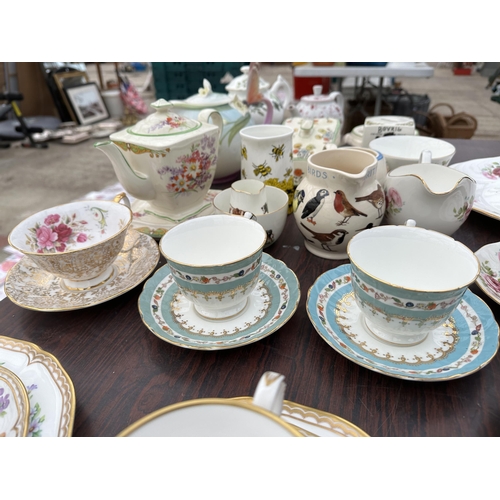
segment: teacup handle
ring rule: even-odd
[[[432,163],[432,152],[429,150],[423,150],[421,153],[419,161],[419,163]]]
[[[281,415],[286,385],[284,375],[269,371],[261,376],[253,397],[253,404],[261,407],[279,416]]]
[[[130,210],[131,208],[131,204],[129,199],[126,193],[124,192],[122,192],[118,194],[113,198],[113,201],[118,203],[123,202],[123,204],[127,206]]]

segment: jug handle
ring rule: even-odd
[[[343,112],[344,110],[344,100],[343,96],[340,92],[336,91],[329,93],[329,97],[336,101]]]
[[[219,138],[221,137],[223,129],[223,121],[222,117],[219,112],[212,108],[208,108],[201,111],[198,116],[199,120],[205,123],[209,123],[210,118],[213,122],[219,129]]]
[[[284,375],[269,371],[262,375],[259,381],[254,394],[252,403],[265,409],[279,416],[281,415],[283,405],[285,389],[286,387]]]
[[[278,77],[271,90],[279,98],[279,93],[282,89],[284,96],[284,98],[282,103],[283,109],[287,109],[288,105],[290,104],[291,98],[291,92],[292,94],[291,88],[287,81],[279,74]]]

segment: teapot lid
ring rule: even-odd
[[[224,105],[230,103],[233,98],[227,94],[213,92],[210,82],[205,78],[203,81],[203,87],[198,89],[198,94],[193,95],[183,100],[171,100],[170,102],[175,106],[194,109],[199,109],[207,107],[211,107],[211,108]]]
[[[159,99],[150,105],[152,106],[156,111],[127,130],[129,134],[143,136],[161,136],[176,135],[191,132],[201,127],[201,122],[194,120],[179,115],[171,111],[173,104],[163,99]]]
[[[323,89],[322,85],[314,85],[313,88],[313,95],[310,95],[304,96],[300,99],[305,102],[316,102],[314,103],[322,102],[324,103],[333,101],[335,99],[330,95],[323,95],[322,93],[322,89]]]
[[[246,65],[241,67],[240,70],[243,74],[233,79],[225,88],[229,92],[237,92],[246,91],[247,89],[248,75],[250,66]],[[263,79],[259,77],[259,91],[266,91],[269,87],[269,83]]]

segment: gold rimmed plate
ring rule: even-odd
[[[300,298],[300,287],[296,275],[281,261],[275,259],[263,252],[261,269],[257,285],[249,297],[245,308],[235,316],[221,320],[210,320],[199,315],[194,309],[193,305],[182,296],[168,267],[163,265],[146,283],[138,301],[138,307],[142,320],[152,333],[167,342],[185,348],[200,350],[218,350],[238,347],[255,342],[273,333],[287,322],[295,312]]]
[[[123,248],[114,262],[112,275],[103,283],[88,289],[80,290],[69,289],[63,285],[60,279],[44,271],[37,266],[27,257],[23,257],[7,274],[4,287],[7,297],[16,304],[25,308],[39,311],[54,312],[80,309],[93,306],[112,299],[125,293],[139,284],[150,275],[158,263],[160,255],[155,239],[129,228]]]
[[[22,382],[13,372],[4,367],[0,363],[0,437],[25,437],[28,431],[30,408],[27,391]]]
[[[72,434],[76,403],[74,386],[69,376],[56,358],[33,343],[7,337],[0,336],[0,366],[14,373],[22,383],[26,391],[29,402],[27,437],[68,437]]]
[[[424,381],[440,381],[464,377],[481,369],[489,363],[498,351],[499,343],[499,327],[489,307],[478,297],[467,289],[459,305],[448,321],[428,334],[425,340],[415,346],[401,346],[382,341],[368,331],[360,310],[356,303],[352,289],[350,270],[350,265],[346,264],[326,272],[320,276],[309,290],[306,305],[309,318],[320,336],[334,349],[349,360],[376,372],[402,379]]]

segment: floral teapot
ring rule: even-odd
[[[248,107],[236,96],[231,96],[227,94],[213,92],[210,82],[204,78],[203,87],[199,89],[198,94],[193,95],[184,100],[169,100],[173,105],[173,110],[186,117],[196,119],[201,110],[209,108],[219,112],[223,120],[223,130],[220,138],[215,181],[222,183],[238,177],[240,171],[241,143],[239,132],[243,127],[254,125]]]
[[[313,95],[303,96],[299,102],[294,107],[293,105],[288,108],[293,116],[299,116],[305,118],[335,118],[339,120],[342,128],[344,120],[344,100],[343,95],[339,92],[332,92],[328,95],[323,95],[322,92],[323,87],[320,85],[313,85]]]
[[[265,97],[271,101],[273,107],[272,124],[281,124],[284,119],[284,115],[292,99],[292,89],[286,80],[279,74],[271,88],[269,83],[259,77],[259,90]],[[247,88],[250,66],[242,66],[240,69],[242,74],[231,81],[225,88],[229,95],[236,96],[242,101],[246,101],[247,97]],[[261,102],[257,104],[252,104],[249,106],[251,117],[255,125],[263,124],[266,114],[265,104]]]
[[[153,213],[160,219],[176,223],[193,216],[200,212],[205,204],[205,198],[214,178],[221,131],[223,126],[220,114],[213,109],[207,109],[198,114],[198,121],[187,118],[172,112],[172,104],[164,99],[160,99],[150,105],[157,111],[129,128],[113,133],[107,141],[99,142],[93,145],[107,155],[111,162],[119,181],[128,193],[139,200],[145,200],[147,205],[143,211]],[[216,124],[208,123],[209,118]]]

